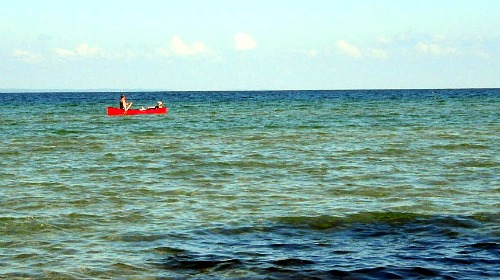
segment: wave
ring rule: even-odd
[[[485,145],[477,144],[465,143],[461,143],[459,144],[453,144],[437,145],[431,146],[431,148],[436,149],[440,149],[453,151],[460,150],[486,150],[490,148],[489,146]]]
[[[299,227],[305,227],[318,230],[322,230],[349,226],[353,226],[358,224],[371,225],[378,225],[403,226],[411,224],[416,225],[448,226],[462,228],[473,228],[480,227],[485,223],[489,223],[500,222],[500,214],[493,214],[489,213],[483,214],[478,214],[470,216],[458,216],[434,215],[414,213],[404,212],[395,212],[389,211],[387,212],[364,212],[352,214],[344,216],[331,216],[327,215],[313,216],[290,216],[278,217],[276,220],[284,224]]]

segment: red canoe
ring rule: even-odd
[[[122,109],[112,107],[108,107],[107,109],[107,113],[109,116],[128,115],[150,114],[165,114],[168,112],[168,108],[164,107],[165,108],[161,108],[143,109],[145,110],[137,109],[130,109],[126,111]]]

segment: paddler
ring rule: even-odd
[[[120,109],[122,109],[126,111],[131,107],[133,103],[131,102],[127,102],[127,99],[125,95],[121,95],[120,104]]]

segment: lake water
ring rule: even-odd
[[[0,93],[0,278],[17,279],[382,279],[390,278],[493,279],[500,276],[500,89],[459,89],[455,90],[395,90],[227,92],[130,92],[126,94],[135,107],[152,105],[161,99],[169,109],[168,115],[106,116],[106,106],[117,106],[120,93],[93,92],[63,93]]]

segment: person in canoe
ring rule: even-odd
[[[131,102],[127,102],[127,99],[125,95],[121,95],[120,102],[120,109],[122,109],[126,111],[131,107],[133,103]]]
[[[162,102],[163,101],[159,101],[158,100],[157,105],[153,106],[150,106],[146,109],[154,109],[163,108],[164,106]]]

